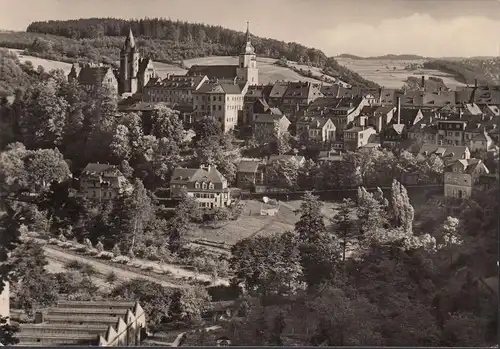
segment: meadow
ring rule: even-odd
[[[45,59],[32,56],[23,54],[23,50],[13,49],[9,49],[9,51],[17,53],[20,61],[24,63],[27,61],[31,61],[36,70],[37,66],[41,66],[47,71],[53,70],[58,69],[64,70],[65,74],[69,74],[72,66],[70,63]]]
[[[275,65],[276,59],[261,57],[257,57],[257,66],[259,70],[259,84],[264,84],[272,83],[276,81],[302,81],[319,82],[316,79],[304,77],[292,70],[288,68]],[[184,60],[183,62],[186,67],[190,67],[193,65],[238,65],[238,57],[232,56],[212,56],[210,57],[206,57]]]
[[[456,80],[452,75],[441,72],[437,70],[427,69],[405,70],[404,68],[409,64],[422,64],[425,60],[359,60],[348,58],[335,58],[339,63],[349,69],[359,74],[364,78],[373,81],[386,88],[401,88],[409,76],[423,76],[427,79],[430,77],[442,78],[447,87],[454,89],[460,86],[464,86],[464,84]]]

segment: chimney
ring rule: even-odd
[[[474,79],[474,88],[477,88],[478,86],[478,84],[477,79]]]
[[[463,113],[463,112],[462,108],[459,108],[459,119],[462,119]]]
[[[400,124],[401,120],[400,121],[401,111],[401,102],[400,97],[397,97],[397,123]]]
[[[425,88],[425,76],[422,76],[421,78],[421,82],[422,90],[426,89]]]

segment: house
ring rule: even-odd
[[[436,124],[437,129],[438,133],[437,139],[438,145],[464,145],[465,131],[467,123],[461,120],[438,120]]]
[[[362,109],[367,105],[367,100],[361,97],[355,97],[357,98],[345,99],[340,99],[336,106],[334,108],[330,108],[327,115],[330,119],[331,118],[336,127],[338,132],[342,134],[342,131],[356,119],[359,115]]]
[[[396,110],[396,114],[398,117],[397,121],[393,119],[394,123],[400,123],[405,125],[409,128],[417,123],[424,118],[424,116],[420,108],[407,108],[401,107],[400,110]]]
[[[482,110],[483,110],[483,114],[488,117],[496,117],[500,116],[500,110],[498,106],[496,105],[485,105]]]
[[[287,132],[289,127],[291,123],[285,115],[267,114],[256,114],[254,124],[254,138],[259,144],[263,144],[272,142],[279,135]]]
[[[293,108],[297,106],[302,107],[306,107],[316,99],[322,97],[321,88],[321,83],[305,82],[289,82],[286,90],[282,97],[281,105],[286,107],[287,106]]]
[[[418,153],[419,154],[425,156],[437,155],[442,159],[445,165],[452,163],[458,160],[467,160],[471,158],[470,149],[466,146],[443,145],[427,144],[423,144]]]
[[[398,148],[402,145],[400,144],[407,139],[407,127],[403,124],[393,124],[386,127],[381,134],[381,142],[382,146],[386,147],[386,146],[394,148]]]
[[[488,174],[489,170],[480,159],[471,158],[469,159],[462,159],[452,162],[446,166],[444,176],[444,193],[445,197],[449,197],[463,199],[470,197],[474,186],[478,181],[481,175]]]
[[[372,126],[379,134],[382,130],[382,129],[392,121],[396,107],[390,106],[378,106],[370,105],[368,106],[364,106],[361,110],[359,117],[358,116],[354,122],[354,126]]]
[[[252,189],[256,185],[264,185],[264,180],[265,166],[261,159],[253,159],[249,160],[241,160],[238,165],[236,177],[236,186],[241,189]]]
[[[313,140],[322,142],[333,141],[335,140],[336,128],[331,119],[322,117],[306,117],[296,123],[297,130],[296,132],[299,137],[309,140]]]
[[[174,104],[189,105],[193,105],[193,92],[198,90],[203,84],[209,80],[207,76],[196,76],[174,75],[170,75],[163,79],[157,78],[152,78],[144,87],[142,97],[144,102],[164,102]]]
[[[74,64],[68,76],[68,80],[72,81],[76,80],[83,89],[92,94],[98,88],[104,87],[116,93],[118,90],[118,81],[112,68],[100,65],[92,65],[88,64],[80,66],[79,64]]]
[[[345,151],[353,151],[365,145],[374,141],[376,134],[376,130],[371,127],[352,127],[352,128],[344,130],[343,134],[344,146]]]
[[[259,85],[259,72],[257,66],[257,61],[255,51],[251,41],[251,36],[247,22],[247,30],[244,38],[244,42],[241,47],[239,52],[238,65],[194,65],[189,68],[187,75],[190,76],[206,76],[212,80],[232,80],[236,79],[239,83],[243,83],[249,85]]]
[[[200,168],[178,168],[174,169],[170,183],[171,198],[179,198],[183,192],[192,197],[198,202],[200,208],[207,209],[213,209],[219,207],[225,207],[229,205],[231,201],[230,194],[230,190],[226,178],[213,166],[210,165],[206,166],[200,166]]]
[[[486,129],[483,129],[483,132],[478,133],[473,135],[475,136],[468,140],[469,141],[468,145],[471,151],[472,152],[487,151],[492,147],[493,143],[492,139],[486,131]]]
[[[224,132],[228,132],[235,129],[239,116],[243,109],[244,100],[244,96],[247,86],[246,84],[219,82],[204,83],[198,90],[192,92],[193,96],[193,113],[196,120],[205,116],[210,116],[216,118],[221,122]]]
[[[475,189],[485,191],[487,191],[493,188],[498,188],[499,182],[499,174],[497,173],[489,173],[481,175],[480,175],[477,183],[476,184]]]
[[[265,112],[266,108],[270,107],[268,102],[271,91],[273,87],[272,83],[267,85],[257,85],[249,86],[244,97],[244,106],[242,115],[241,124],[250,124],[253,119],[252,115],[255,113],[261,113]]]
[[[133,189],[133,187],[121,172],[116,165],[93,163],[89,163],[82,171],[79,178],[81,194],[91,200],[109,200],[114,199],[121,195],[130,193]]]
[[[120,53],[119,84],[117,91],[120,95],[127,94],[133,95],[137,93],[142,93],[144,86],[148,83],[151,78],[157,77],[152,59],[148,57],[142,57],[136,45],[131,28]]]

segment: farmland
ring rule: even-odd
[[[22,50],[14,49],[9,49],[9,51],[17,53],[19,58],[21,62],[25,63],[27,61],[31,61],[36,70],[37,66],[41,66],[47,71],[57,69],[62,69],[67,75],[71,69],[71,64],[69,63],[51,60],[36,57],[28,55],[24,55]]]
[[[453,89],[459,86],[465,86],[461,82],[457,81],[452,75],[441,72],[437,70],[427,69],[405,70],[405,66],[412,64],[422,64],[425,60],[362,60],[347,58],[343,58],[337,57],[336,59],[339,63],[361,75],[365,79],[371,80],[387,88],[401,88],[406,80],[410,76],[425,76],[426,78],[435,77],[443,79],[446,86]]]
[[[271,82],[284,80],[293,81],[305,81],[318,82],[318,80],[301,76],[301,75],[288,68],[279,66],[274,64],[277,59],[257,57],[257,66],[259,70],[259,84],[267,84]],[[193,65],[238,65],[238,58],[229,56],[213,56],[211,57],[205,57],[186,60],[183,62],[185,66],[190,67]]]

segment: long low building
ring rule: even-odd
[[[17,335],[19,346],[72,346],[76,345],[95,346],[138,346],[144,338],[146,323],[145,313],[139,303],[126,301],[59,301],[57,305],[42,312],[36,312],[34,323],[25,323],[20,325],[20,331]]]

